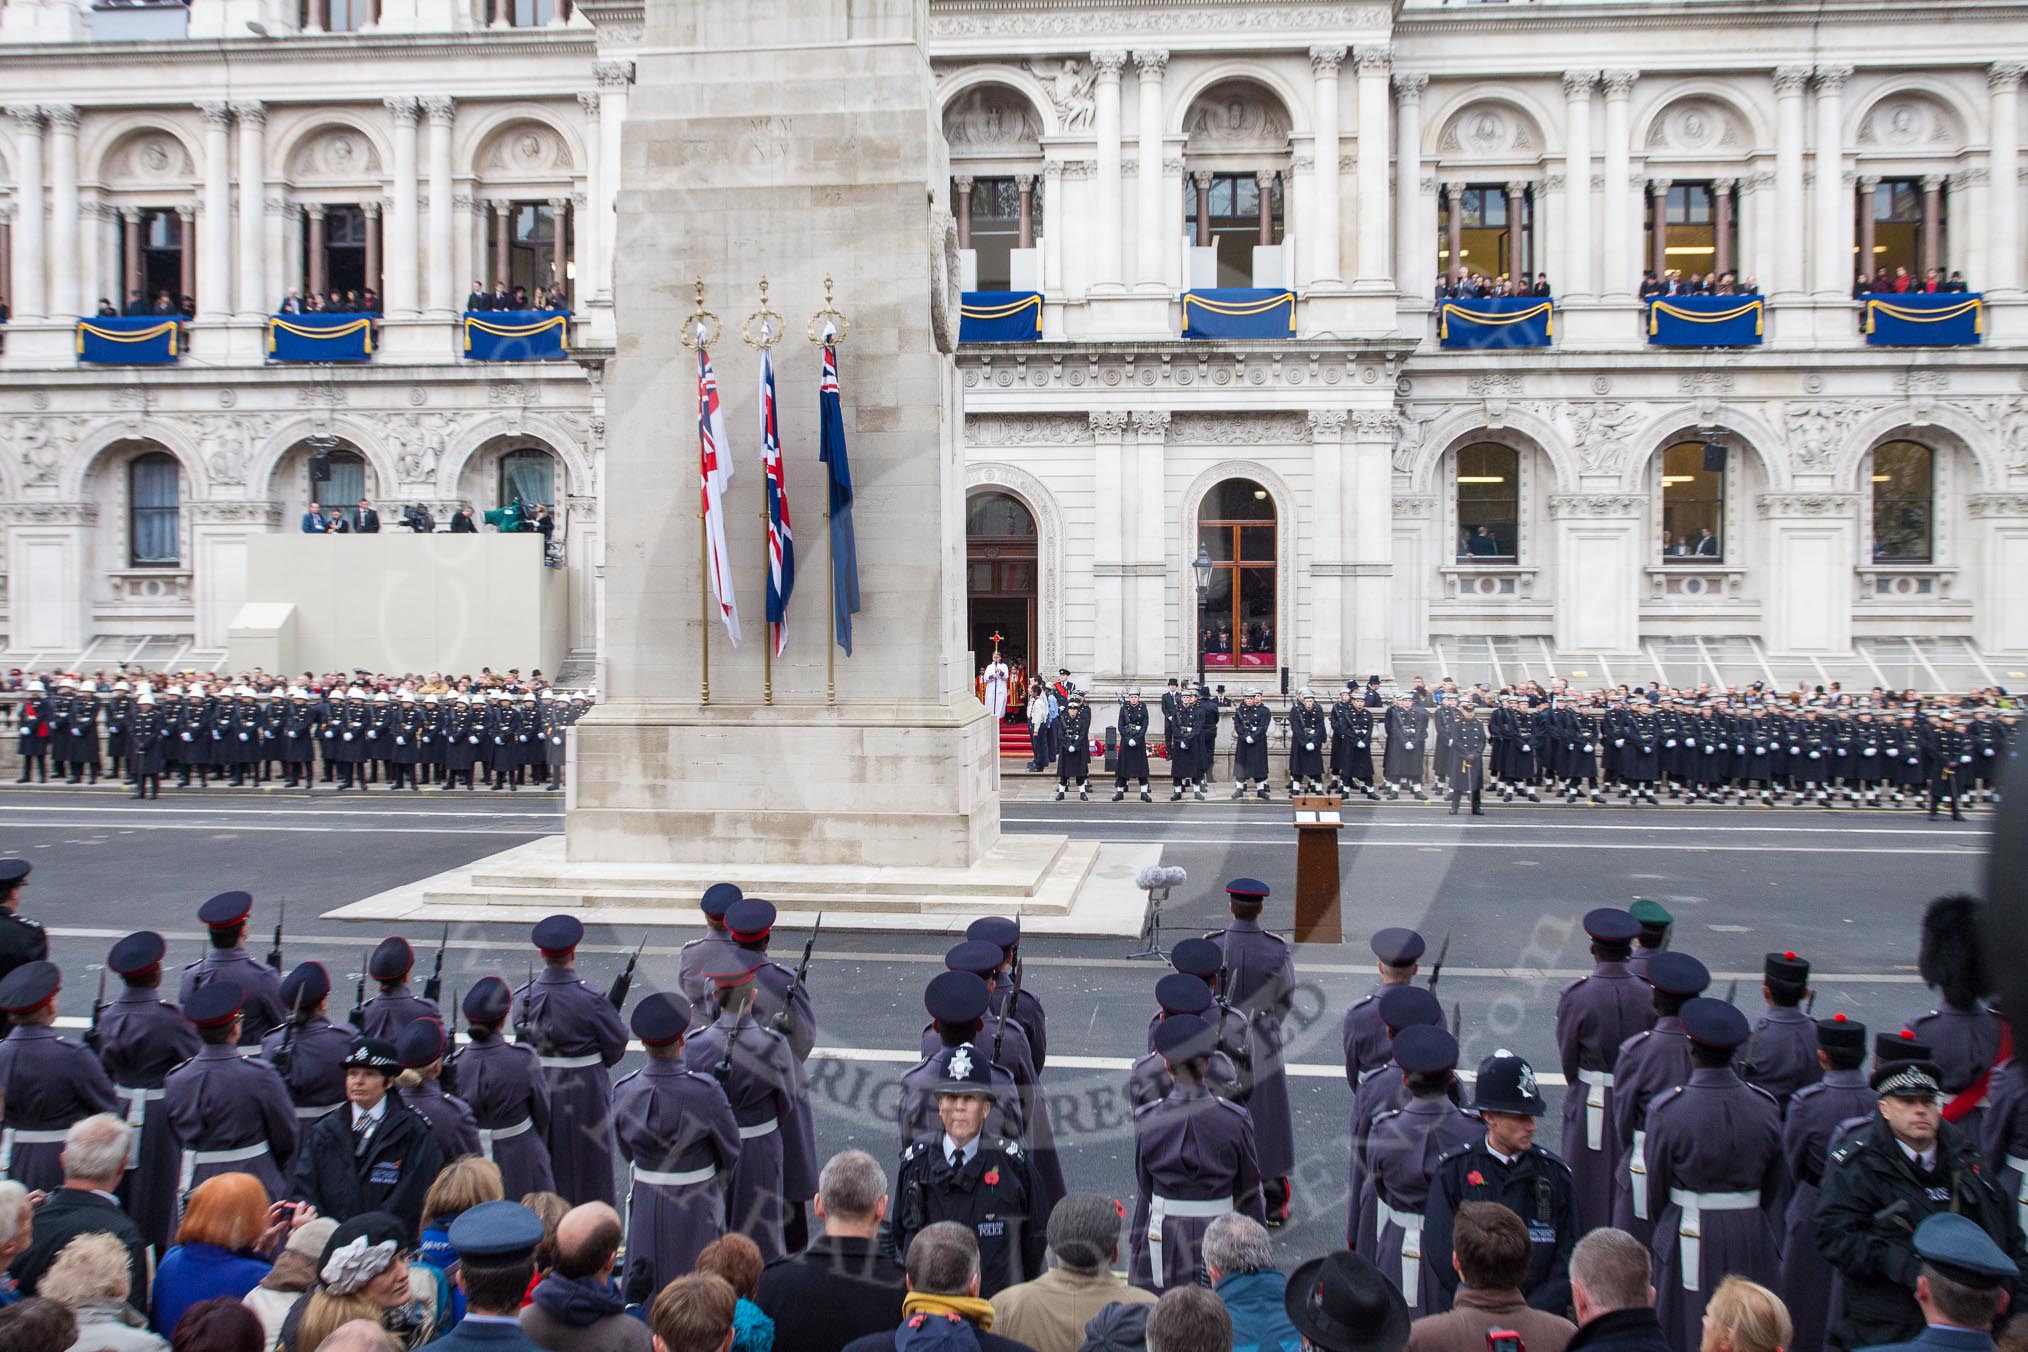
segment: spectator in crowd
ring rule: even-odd
[[[1795,1332],[1785,1304],[1769,1289],[1735,1275],[1724,1278],[1712,1295],[1704,1315],[1700,1352],[1781,1352],[1790,1347]]]
[[[368,499],[363,498],[358,502],[354,529],[354,533],[373,534],[380,532],[380,521],[377,511],[370,504]]]
[[[1217,1296],[1199,1286],[1185,1285],[1167,1290],[1155,1304],[1146,1324],[1145,1339],[1148,1352],[1234,1352],[1234,1331],[1225,1307]]]
[[[137,1307],[145,1308],[147,1297],[147,1244],[135,1222],[126,1214],[114,1194],[124,1179],[132,1132],[125,1121],[112,1114],[96,1114],[73,1123],[66,1133],[61,1159],[64,1185],[36,1210],[33,1242],[13,1264],[12,1273],[24,1294],[37,1294],[39,1279],[60,1252],[78,1235],[109,1232],[125,1244],[129,1257],[132,1299]]]
[[[333,507],[328,513],[325,525],[325,533],[332,534],[339,534],[350,533],[351,529],[344,516],[341,509]]]
[[[484,312],[491,309],[491,298],[480,281],[474,280],[465,307],[466,313]]]
[[[255,1289],[243,1296],[243,1303],[260,1319],[264,1332],[263,1348],[271,1348],[276,1345],[289,1312],[316,1283],[319,1259],[338,1223],[329,1217],[317,1217],[296,1228],[289,1236],[283,1251],[278,1255],[272,1268]]]
[[[1285,1307],[1286,1277],[1275,1267],[1269,1234],[1261,1224],[1242,1214],[1230,1213],[1214,1220],[1205,1233],[1202,1252],[1211,1288],[1223,1304],[1230,1320],[1233,1352],[1283,1352],[1300,1345],[1300,1336],[1289,1319]]]
[[[7,1270],[18,1257],[29,1248],[33,1240],[34,1209],[30,1203],[28,1190],[20,1183],[7,1179],[0,1179],[0,1309],[21,1299],[21,1292],[15,1279]]]
[[[825,1229],[804,1252],[766,1266],[752,1299],[775,1323],[775,1352],[825,1352],[862,1335],[891,1330],[899,1324],[906,1285],[904,1269],[881,1251],[877,1238],[888,1206],[888,1179],[876,1160],[864,1151],[846,1150],[829,1159],[821,1172],[813,1211]]]
[[[218,1296],[244,1297],[266,1278],[274,1265],[260,1255],[277,1251],[295,1226],[317,1219],[314,1209],[283,1204],[271,1207],[261,1180],[245,1172],[228,1172],[206,1180],[189,1194],[173,1246],[161,1259],[155,1278],[151,1312],[155,1328],[172,1331],[187,1307]]]
[[[66,1352],[77,1337],[77,1321],[66,1307],[52,1300],[31,1298],[0,1309],[0,1347],[10,1352]]]
[[[277,312],[281,314],[303,314],[303,301],[299,290],[295,288],[290,288],[280,305]]]
[[[498,278],[489,300],[489,309],[495,311],[510,311],[516,309],[512,292],[506,279]]]
[[[1587,1349],[1591,1352],[1667,1352],[1668,1344],[1653,1306],[1652,1260],[1648,1247],[1624,1231],[1604,1226],[1587,1234],[1574,1248],[1569,1266],[1578,1329],[1564,1350]]]
[[[396,1343],[378,1324],[365,1320],[355,1320],[337,1328],[317,1352],[400,1352]]]
[[[478,533],[478,527],[473,508],[468,505],[460,508],[451,520],[450,533]]]
[[[258,1319],[240,1302],[227,1297],[219,1297],[194,1306],[184,1315],[171,1335],[171,1352],[263,1352],[265,1335]]]
[[[1400,1352],[1409,1337],[1408,1307],[1399,1289],[1369,1260],[1356,1252],[1338,1251],[1300,1265],[1291,1275],[1285,1296],[1285,1311],[1302,1338],[1304,1348],[1324,1352]]]
[[[118,317],[119,313],[108,297],[100,297],[97,303],[96,316],[101,318],[108,317]]]
[[[360,293],[360,308],[362,313],[378,316],[381,312],[381,303],[378,293],[372,287],[366,287]]]
[[[312,499],[300,522],[301,533],[313,534],[324,533],[326,528],[325,518],[320,503]]]
[[[968,1225],[948,1221],[931,1224],[915,1234],[905,1254],[908,1293],[903,1306],[904,1323],[918,1314],[960,1320],[971,1325],[980,1352],[1024,1352],[1024,1344],[992,1332],[993,1307],[980,1297],[981,1275],[979,1246],[975,1232]],[[844,1345],[844,1352],[890,1352],[896,1346],[894,1330],[866,1334]]]
[[[337,1225],[318,1259],[319,1281],[285,1318],[279,1344],[282,1352],[316,1352],[326,1337],[341,1325],[359,1317],[375,1321],[395,1336],[405,1350],[430,1342],[441,1328],[449,1303],[426,1268],[411,1266],[406,1248],[407,1230],[400,1218],[386,1212],[368,1212]]]
[[[533,1301],[520,1310],[521,1332],[532,1342],[552,1352],[650,1352],[651,1336],[646,1325],[627,1314],[625,1302],[614,1284],[613,1274],[624,1233],[618,1211],[603,1202],[592,1202],[571,1209],[556,1228],[556,1267],[536,1284]]]
[[[535,1270],[526,1296],[531,1300],[535,1285],[554,1268],[556,1257],[557,1235],[561,1220],[571,1208],[567,1199],[554,1192],[545,1191],[524,1195],[519,1203],[534,1213],[544,1226],[544,1236],[534,1251]]]
[[[69,1309],[79,1328],[72,1352],[162,1352],[167,1342],[146,1327],[146,1322],[128,1303],[130,1280],[126,1252],[119,1240],[110,1234],[94,1233],[74,1238],[57,1257],[40,1282],[40,1295]]]
[[[149,306],[141,289],[133,289],[129,293],[123,312],[127,316],[139,316],[146,315],[149,311]]]
[[[752,1301],[764,1264],[756,1242],[737,1232],[723,1235],[698,1253],[695,1271],[713,1273],[725,1279],[738,1297],[734,1319],[735,1337],[730,1352],[773,1352],[774,1322]]]
[[[1411,1330],[1408,1352],[1484,1352],[1488,1331],[1509,1328],[1519,1333],[1528,1352],[1562,1352],[1577,1330],[1567,1319],[1531,1308],[1519,1288],[1527,1274],[1532,1254],[1527,1226],[1515,1212],[1495,1202],[1464,1202],[1453,1217],[1451,1259],[1461,1279],[1450,1311],[1415,1320]],[[1443,1261],[1439,1255],[1429,1255],[1431,1261]]]
[[[1968,294],[1968,285],[1961,271],[1953,269],[1949,274],[1948,280],[1943,284],[1942,289],[1945,293],[1960,294]]]
[[[1121,1216],[1112,1199],[1089,1193],[1071,1193],[1057,1203],[1048,1217],[1046,1239],[1054,1265],[1038,1278],[1005,1288],[990,1298],[996,1331],[1039,1352],[1078,1352],[1087,1322],[1106,1306],[1115,1302],[1153,1304],[1154,1294],[1128,1284],[1112,1268],[1118,1256]]]
[[[459,1255],[459,1281],[466,1294],[469,1311],[464,1321],[434,1345],[436,1352],[535,1352],[536,1345],[522,1332],[518,1316],[523,1294],[535,1277],[534,1254],[545,1233],[543,1223],[526,1206],[502,1200],[483,1204],[462,1215],[452,1226],[451,1240]]]
[[[527,287],[516,285],[512,291],[512,302],[510,308],[517,311],[529,309]]]
[[[725,1352],[731,1343],[737,1296],[723,1279],[708,1273],[693,1273],[667,1284],[650,1305],[648,1321],[653,1334],[655,1352]]]
[[[452,1160],[433,1180],[424,1200],[417,1257],[449,1280],[455,1273],[456,1255],[447,1235],[456,1218],[477,1205],[504,1199],[503,1177],[497,1163],[475,1154]],[[462,1291],[451,1289],[451,1322],[456,1323],[466,1311]]]
[[[1106,1306],[1085,1325],[1083,1343],[1078,1352],[1146,1352],[1146,1326],[1154,1307],[1153,1301],[1145,1303],[1115,1302]]]

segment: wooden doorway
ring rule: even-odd
[[[1038,542],[1033,514],[1018,499],[998,491],[975,492],[967,501],[967,639],[973,655],[976,676],[990,660],[996,644],[1017,680],[1036,672],[1039,579]],[[1010,687],[1010,710],[1023,702],[1012,695]]]

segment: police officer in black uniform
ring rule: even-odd
[[[386,1211],[400,1218],[411,1239],[417,1235],[426,1192],[445,1163],[424,1117],[404,1103],[394,1085],[403,1068],[392,1046],[364,1037],[354,1043],[345,1060],[347,1103],[318,1120],[306,1134],[294,1163],[291,1198],[313,1204],[321,1215],[343,1221],[370,1211]]]
[[[884,1251],[899,1262],[913,1237],[931,1224],[951,1220],[975,1231],[980,1251],[980,1296],[988,1298],[1008,1286],[1040,1276],[1044,1269],[1047,1218],[1044,1187],[1027,1152],[1014,1141],[982,1133],[994,1096],[985,1050],[964,1045],[953,1050],[935,1090],[942,1130],[919,1138],[903,1152],[883,1239]]]
[[[1565,1160],[1534,1142],[1537,1120],[1547,1111],[1534,1072],[1526,1059],[1498,1050],[1479,1065],[1472,1108],[1487,1121],[1485,1139],[1447,1151],[1436,1164],[1426,1204],[1422,1252],[1440,1257],[1432,1266],[1440,1281],[1442,1307],[1448,1309],[1457,1289],[1458,1273],[1441,1257],[1451,1254],[1453,1218],[1458,1207],[1468,1202],[1495,1202],[1513,1210],[1527,1224],[1531,1245],[1530,1263],[1520,1288],[1532,1307],[1564,1315],[1572,1300],[1567,1266],[1580,1229],[1573,1174]]]
[[[21,893],[32,870],[32,865],[24,859],[0,859],[0,979],[26,963],[46,959],[48,955],[48,935],[37,921],[19,914]]]

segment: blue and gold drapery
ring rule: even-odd
[[[1295,294],[1292,290],[1271,288],[1192,289],[1181,294],[1183,338],[1255,339],[1292,337],[1295,332]]]
[[[1764,299],[1758,296],[1681,295],[1651,298],[1648,305],[1648,342],[1657,346],[1724,347],[1761,345],[1764,333]]]
[[[266,350],[269,361],[281,362],[358,362],[370,360],[374,349],[373,322],[372,317],[343,313],[306,313],[269,316]]]
[[[81,362],[93,364],[135,365],[174,364],[185,346],[180,316],[107,316],[80,320],[76,327],[76,353]]]
[[[464,314],[462,351],[466,359],[477,361],[530,361],[559,359],[565,357],[569,311],[495,311]]]
[[[1040,338],[1042,302],[1041,293],[1032,291],[974,291],[962,293],[960,335],[960,342],[1033,342]]]
[[[1492,297],[1439,303],[1439,343],[1444,348],[1476,350],[1548,347],[1554,332],[1553,301],[1545,298],[1517,297]]]
[[[1864,312],[1863,327],[1868,345],[1919,346],[1978,345],[1983,339],[1983,300],[1980,294],[1956,293],[1870,294],[1861,295]]]

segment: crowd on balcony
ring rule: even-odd
[[[560,285],[553,287],[536,287],[532,292],[525,286],[511,285],[502,277],[489,292],[481,281],[474,280],[465,308],[467,313],[517,311],[570,310],[567,289]]]
[[[341,291],[334,288],[321,293],[312,289],[306,297],[297,289],[291,288],[277,310],[277,314],[338,313],[353,313],[375,315],[382,313],[382,303],[378,294],[372,287]]]
[[[1461,269],[1453,276],[1439,275],[1435,288],[1437,301],[1497,298],[1549,298],[1554,294],[1547,272],[1538,272],[1532,283],[1525,274],[1490,276]]]
[[[1941,268],[1929,268],[1919,280],[1905,267],[1896,268],[1892,274],[1884,267],[1876,270],[1869,278],[1863,271],[1855,276],[1854,297],[1873,294],[1968,294],[1968,285],[1960,270],[1951,270],[1946,278]]]
[[[1639,298],[1645,301],[1656,297],[1682,295],[1760,295],[1760,287],[1752,276],[1742,278],[1732,271],[1685,275],[1678,269],[1669,269],[1659,274],[1653,271],[1645,272],[1638,292]]]

